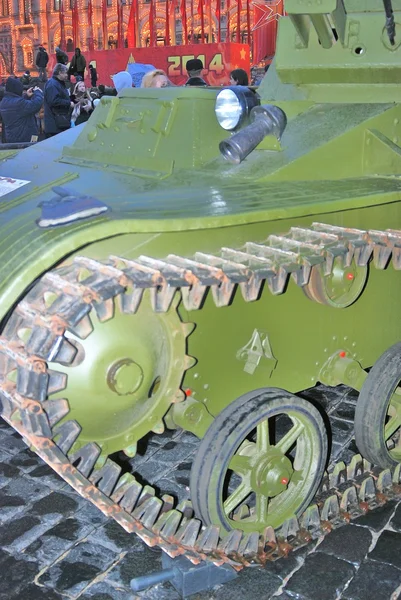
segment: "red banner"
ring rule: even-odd
[[[127,33],[128,45],[130,47],[137,47],[137,34],[138,30],[137,26],[138,18],[138,0],[133,0],[131,6],[129,17]]]
[[[98,73],[98,84],[112,86],[111,75],[127,69],[131,62],[150,64],[165,71],[170,81],[176,85],[183,85],[187,79],[185,65],[187,61],[193,58],[198,58],[202,60],[204,67],[202,76],[211,86],[221,86],[229,84],[229,74],[233,69],[241,68],[250,73],[250,59],[249,46],[245,44],[213,44],[177,46],[166,46],[143,48],[127,48],[105,51],[84,52],[88,64],[93,63]],[[56,58],[51,54],[49,62],[49,68],[53,68]],[[90,86],[90,75],[87,69],[85,75],[86,82]]]
[[[170,45],[170,0],[166,0],[165,7],[166,30],[165,35],[165,41],[166,45]]]
[[[103,45],[103,49],[107,49],[108,47],[108,40],[107,19],[107,0],[102,0],[102,31]]]
[[[117,15],[118,19],[117,24],[117,34],[118,48],[123,48],[124,46],[123,20],[123,5],[122,0],[117,0]]]
[[[156,16],[156,1],[158,0],[150,0],[149,24],[150,34],[150,38],[149,42],[152,47],[156,46],[155,24]]]
[[[201,24],[201,42],[204,43],[204,32],[205,34],[204,25],[204,11],[203,0],[198,0],[198,15],[200,16]]]
[[[187,23],[186,4],[186,0],[181,0],[180,8],[182,25],[182,44],[184,45],[188,44],[188,28]]]
[[[88,23],[89,39],[88,41],[89,51],[93,51],[94,49],[93,27],[93,11],[92,0],[88,0]]]
[[[64,52],[66,47],[65,26],[64,3],[64,0],[60,0],[59,7],[59,12],[60,34],[60,40],[59,44],[61,48]]]
[[[225,41],[228,42],[232,41],[231,40],[230,33],[230,0],[227,0],[226,3],[226,37]]]
[[[79,17],[78,4],[78,0],[73,0],[72,17],[73,40],[75,48],[80,46],[79,37]]]
[[[283,13],[283,4],[282,0],[278,0],[274,3],[267,4],[261,0],[253,1],[254,9],[253,46],[253,62],[256,64],[268,57],[272,57],[275,51],[277,28],[277,22],[279,18]]]
[[[237,0],[237,15],[236,34],[236,42],[239,43],[240,43],[240,33],[241,15],[242,5],[241,0]]]
[[[220,43],[221,41],[221,0],[216,0],[216,8],[215,12],[217,23],[217,42]]]

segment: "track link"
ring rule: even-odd
[[[270,236],[263,244],[247,243],[240,251],[223,247],[218,255],[198,253],[191,259],[170,255],[163,261],[144,256],[131,260],[112,256],[105,263],[77,256],[71,264],[44,275],[16,308],[5,326],[0,339],[0,394],[2,417],[21,434],[26,443],[82,496],[90,500],[105,514],[115,519],[126,531],[135,533],[150,546],[158,545],[172,557],[183,554],[194,563],[208,559],[217,564],[229,563],[238,569],[282,557],[292,550],[401,494],[401,464],[393,471],[374,468],[358,455],[348,465],[337,463],[331,473],[326,475],[312,505],[298,518],[290,518],[276,533],[270,526],[262,533],[245,534],[236,529],[223,538],[216,526],[205,527],[194,516],[190,502],[184,502],[174,508],[171,496],[156,497],[154,488],[140,484],[132,474],[121,474],[121,468],[109,458],[105,463],[99,459],[101,449],[93,442],[70,453],[82,429],[76,421],[66,419],[69,412],[68,400],[47,400],[49,394],[62,391],[66,385],[66,375],[48,368],[48,362],[71,365],[77,350],[65,335],[66,329],[85,339],[92,330],[90,313],[93,308],[101,322],[113,318],[115,298],[123,312],[132,313],[137,310],[145,290],[149,289],[153,311],[163,312],[168,310],[179,289],[186,310],[199,309],[209,288],[216,306],[228,306],[238,286],[246,301],[258,300],[265,282],[273,294],[284,293],[290,276],[301,287],[308,283],[312,267],[320,264],[325,274],[331,273],[335,259],[340,256],[347,267],[353,260],[359,266],[366,266],[373,256],[373,265],[383,270],[391,260],[395,269],[401,270],[401,232],[392,230],[367,232],[314,223],[310,229],[293,228],[283,236]],[[185,396],[177,389],[177,402]]]

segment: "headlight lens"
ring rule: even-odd
[[[218,121],[221,127],[226,130],[233,130],[240,126],[248,116],[253,107],[260,104],[260,100],[256,94],[246,86],[233,86],[224,89],[217,95],[215,107],[215,113]]]

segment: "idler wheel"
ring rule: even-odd
[[[236,528],[246,532],[263,531],[268,525],[277,528],[289,517],[302,513],[314,496],[323,476],[327,455],[327,436],[324,422],[317,409],[308,402],[280,389],[273,388],[257,390],[240,397],[221,412],[210,426],[201,442],[192,468],[190,484],[191,498],[196,514],[204,523],[220,525],[225,532]]]
[[[361,267],[356,265],[354,261],[348,266],[344,266],[342,259],[338,256],[334,261],[332,272],[328,275],[325,275],[320,264],[312,268],[309,281],[302,289],[308,298],[322,304],[328,305],[335,308],[344,308],[349,306],[355,302],[361,294],[365,286],[368,274],[368,267]]]
[[[357,446],[363,457],[374,464],[384,468],[396,466],[401,460],[401,343],[397,343],[385,351],[375,363],[366,378],[360,393],[355,412],[355,439]]]

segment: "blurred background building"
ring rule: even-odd
[[[106,49],[191,44],[236,42],[250,44],[253,63],[269,54],[269,47],[258,42],[262,27],[268,22],[275,26],[276,16],[282,14],[282,0],[79,0],[0,0],[0,72],[2,76],[11,73],[20,74],[26,69],[35,69],[35,59],[38,48],[41,43],[50,55],[57,45],[69,53],[79,46],[83,52]],[[272,38],[276,39],[273,30]]]

